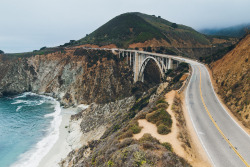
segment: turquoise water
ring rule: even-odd
[[[60,104],[52,98],[44,96],[40,96],[32,93],[25,93],[19,96],[13,97],[0,98],[0,167],[33,167],[37,166],[42,157],[45,156],[56,141],[59,135],[59,128],[61,119],[60,112]]]

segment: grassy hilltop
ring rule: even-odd
[[[189,40],[192,42],[199,44],[206,45],[210,43],[209,39],[206,36],[199,33],[193,29],[189,27],[170,22],[158,16],[142,14],[143,13],[126,13],[118,16],[114,18],[96,30],[92,33],[81,39],[75,42],[74,44],[90,44],[105,45],[114,44],[119,47],[123,47],[125,48],[129,46],[129,44],[143,42],[154,39],[161,40],[161,39],[165,41],[171,45],[173,41],[177,41],[181,42],[182,41]]]

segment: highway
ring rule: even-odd
[[[113,48],[113,49],[102,48],[101,50],[123,51],[132,52],[138,52],[146,55],[155,56],[163,58],[170,58],[181,62],[185,62],[190,64],[192,68],[192,75],[185,92],[185,96],[186,106],[192,122],[194,128],[200,141],[210,160],[212,165],[216,167],[250,167],[250,137],[230,116],[224,108],[218,99],[214,91],[209,74],[205,66],[200,63],[184,57],[154,53],[152,53],[141,51],[129,50]]]
[[[190,60],[185,61],[190,64],[192,68],[192,76],[186,90],[185,98],[188,111],[191,118],[192,123],[205,151],[210,159],[213,166],[220,167],[242,167],[246,166],[249,167],[250,163],[250,136],[245,132],[239,126],[229,115],[222,106],[214,92],[211,82],[209,74],[206,68],[203,64]]]

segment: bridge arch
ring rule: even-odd
[[[151,56],[147,56],[143,61],[140,66],[139,69],[138,81],[143,81],[143,74],[146,67],[149,61],[152,60],[156,63],[157,67],[158,67],[161,74],[161,78],[165,77],[164,76],[164,70],[160,64],[160,63],[156,58]]]

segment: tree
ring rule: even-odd
[[[148,52],[152,52],[152,48],[150,47],[151,46],[147,47],[146,51]]]
[[[40,50],[43,50],[47,48],[45,45],[44,47],[40,48]]]
[[[178,28],[178,25],[176,23],[172,23],[171,27],[172,26],[174,28]]]
[[[0,50],[0,54],[4,54],[4,51]]]

